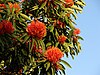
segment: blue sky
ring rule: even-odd
[[[73,61],[71,58],[69,58],[66,60],[71,64],[72,68],[72,69],[67,68],[66,73],[67,71],[67,75],[100,75],[100,32],[99,34],[100,30],[100,0],[84,0],[86,3],[86,5],[84,9],[82,14],[78,14],[78,19],[76,20],[77,26],[78,27],[81,29],[81,34],[80,34],[84,39],[84,41],[81,41],[82,46],[82,50],[80,54],[78,56],[77,55]]]

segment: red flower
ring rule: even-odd
[[[70,17],[70,13],[67,13],[66,16],[69,17]]]
[[[77,36],[73,36],[73,41],[75,44],[78,40],[78,37]]]
[[[59,70],[60,69],[59,64],[55,63],[56,64],[53,64],[56,70]]]
[[[4,34],[3,23],[2,25],[0,21],[0,35]]]
[[[0,7],[6,8],[6,5],[4,4],[0,4]]]
[[[5,10],[6,6],[5,4],[0,4],[0,8],[3,8],[1,9],[0,10],[0,12],[4,12],[3,11],[2,9],[4,8]]]
[[[36,51],[37,47],[36,49],[36,43],[34,41],[33,49],[32,50],[33,52]]]
[[[46,2],[48,7],[52,4],[54,7],[55,9],[56,5],[54,4],[54,0],[38,0],[38,1],[40,4],[45,2],[45,4]]]
[[[45,24],[37,20],[36,21],[32,21],[30,25],[29,24],[26,30],[30,36],[31,36],[38,39],[42,39],[46,34],[46,28]]]
[[[39,53],[42,54],[42,48],[38,48],[40,49],[37,49],[34,51]]]
[[[45,55],[45,56],[48,60],[54,64],[55,63],[59,61],[59,59],[63,57],[63,51],[62,53],[60,49],[56,47],[53,47],[48,49],[47,50],[44,55]]]
[[[80,29],[78,28],[76,28],[73,32],[74,35],[76,35],[80,34]]]
[[[32,52],[36,52],[42,54],[42,49],[40,45],[38,49],[36,46],[36,44],[35,41],[33,47]]]
[[[58,27],[59,28],[64,28],[65,26],[65,24],[59,20],[55,20],[54,18],[54,26]]]
[[[24,69],[20,69],[19,72],[19,74],[22,74],[23,70]]]
[[[13,8],[14,8],[16,13],[18,13],[21,9],[19,4],[17,3],[12,4],[11,2],[8,3],[11,13]]]
[[[2,20],[0,23],[0,34],[9,33],[10,34],[14,32],[14,28],[12,24],[12,23],[7,20]]]
[[[14,28],[11,22],[7,21],[8,20],[3,20],[2,23],[6,24],[4,25],[5,27],[4,26],[5,32],[5,33],[9,33],[9,34],[14,32]]]
[[[58,38],[58,42],[62,44],[66,41],[67,37],[62,35],[61,34]]]
[[[74,4],[73,0],[65,0],[66,3],[70,8],[73,4],[74,6]]]
[[[58,20],[57,22],[58,26],[58,27],[63,28],[64,28],[65,24],[62,22]]]

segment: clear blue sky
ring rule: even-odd
[[[67,68],[67,75],[100,75],[100,0],[83,0],[85,1],[87,5],[85,7],[83,11],[83,13],[78,15],[78,19],[76,20],[77,26],[78,27],[81,29],[81,35],[84,39],[84,41],[81,41],[82,46],[82,50],[80,54],[78,56],[77,55],[73,61],[71,58],[68,58],[67,61],[71,64],[72,68],[72,69]]]

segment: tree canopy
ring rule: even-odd
[[[62,60],[62,57],[65,57],[67,59],[69,55],[74,59],[74,56],[79,54],[78,53],[81,51],[81,46],[79,40],[83,40],[83,39],[80,35],[79,37],[80,31],[80,29],[76,27],[76,23],[73,21],[77,19],[77,15],[78,13],[82,13],[83,7],[85,6],[85,2],[82,0],[0,0],[0,74],[7,74],[11,75],[12,74],[21,74],[30,75],[28,74],[37,75],[59,75],[57,74],[65,75],[65,66],[67,66],[71,68],[70,64],[65,60]]]

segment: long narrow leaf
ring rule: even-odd
[[[61,62],[70,68],[72,68],[69,63],[63,60],[61,60]]]

